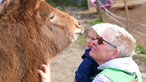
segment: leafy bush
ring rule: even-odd
[[[137,54],[146,54],[146,49],[140,45],[137,45],[135,51]]]
[[[87,7],[87,0],[47,0],[47,2],[51,5],[55,7],[60,6],[73,6],[80,7],[78,6],[83,7]]]

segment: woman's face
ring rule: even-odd
[[[92,47],[90,53],[89,54],[94,60],[100,64],[101,64],[110,60],[114,58],[115,57],[114,53],[115,55],[115,50],[117,49],[110,49],[111,45],[110,46],[107,42],[103,41],[102,44],[98,44],[98,39],[94,40],[91,42]],[[110,34],[105,34],[107,35],[100,36],[103,38],[107,41],[110,41],[111,37]]]
[[[97,36],[97,34],[94,30],[90,29],[87,35],[87,39],[86,40],[88,49],[89,48],[91,48],[91,41],[96,40]]]

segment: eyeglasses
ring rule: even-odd
[[[103,42],[104,41],[110,45],[117,49],[117,47],[105,40],[101,37],[96,38],[98,39],[98,43],[97,41],[98,45],[101,45]]]

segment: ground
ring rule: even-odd
[[[70,45],[69,46],[69,47],[64,50],[64,51],[60,53],[60,55],[53,59],[51,71],[52,77],[52,82],[74,82],[74,78],[75,72],[82,60],[81,57],[84,52],[85,46],[82,46],[76,41]],[[66,8],[66,12],[70,13],[71,15],[80,20],[82,25],[86,28],[90,27],[89,22],[93,20],[97,19],[97,15],[94,13],[90,13],[86,10],[82,10],[78,8],[72,7],[68,8]],[[130,21],[133,21],[132,23],[146,23],[146,20],[142,18],[146,17],[145,11],[146,7],[138,6],[138,9],[136,9],[129,12],[132,14],[136,14],[136,13],[140,16],[134,15],[130,15],[130,17]],[[134,59],[138,64],[142,73],[143,78],[144,82],[146,82],[146,63],[144,62],[146,59],[142,59],[146,56],[144,55],[138,55],[140,56],[135,55],[134,58]],[[142,35],[136,34],[132,32],[133,34],[136,38],[137,39],[139,39],[141,40],[138,40],[138,43],[145,45],[146,42],[145,38],[142,38],[142,41],[141,38],[142,37],[146,36],[144,35]],[[114,10],[112,11],[117,13],[115,14],[118,14],[122,16],[124,15],[124,11],[122,10]],[[133,24],[132,29],[139,29],[134,25]],[[115,22],[114,21],[109,19],[105,21]],[[139,30],[144,32],[144,30],[143,29]],[[138,21],[139,22],[135,22],[134,21]],[[131,18],[131,17],[135,17],[133,18]],[[143,13],[138,13],[141,12]],[[145,27],[144,29],[146,30]],[[140,17],[141,15],[141,19]],[[144,9],[141,9],[142,8]],[[138,11],[139,10],[141,11]]]

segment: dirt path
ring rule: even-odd
[[[78,41],[76,41],[67,48],[61,53],[60,54],[60,55],[56,57],[52,63],[52,67],[51,71],[52,75],[52,82],[74,82],[74,78],[75,72],[77,68],[81,61],[82,61],[81,56],[84,52],[84,48],[86,47],[81,46],[76,42]],[[90,14],[89,12],[81,10],[82,9],[72,8],[67,8],[66,11],[76,18],[80,20],[82,25],[83,25],[85,29],[89,27],[90,25],[87,23],[89,22],[96,19],[97,17],[98,16],[94,14]],[[144,82],[146,82],[146,73],[145,68],[146,70],[146,65],[141,64],[142,63],[138,60],[141,58],[137,58],[137,63],[138,61],[140,66],[141,65],[141,70],[144,72],[142,72],[144,80]]]
[[[69,46],[71,47],[69,47],[56,58],[55,57],[55,62],[54,60],[52,67],[53,65],[52,72],[52,82],[73,82],[74,80],[74,76],[75,70],[76,70],[78,66],[81,61],[81,58],[80,58],[83,53],[83,49],[84,51],[83,47],[81,47],[77,45],[74,43]]]

